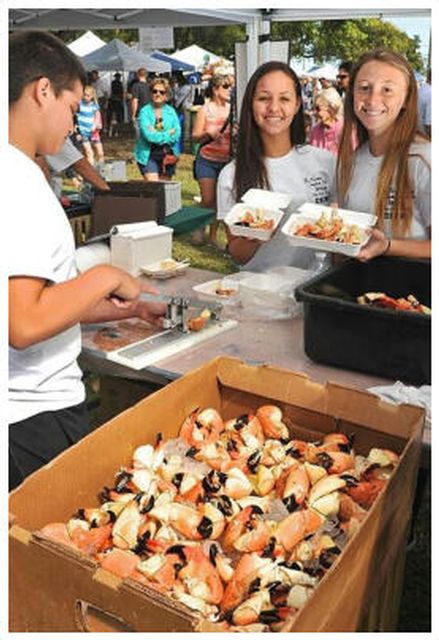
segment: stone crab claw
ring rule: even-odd
[[[280,408],[274,405],[264,405],[257,409],[256,415],[260,422],[264,434],[266,438],[272,438],[281,440],[288,439],[290,436],[288,428],[282,420],[282,412]]]

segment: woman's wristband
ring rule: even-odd
[[[384,255],[388,254],[389,251],[391,246],[391,238],[388,238],[388,242],[387,246],[383,252],[382,255]]]

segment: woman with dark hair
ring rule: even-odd
[[[213,75],[206,92],[207,100],[197,113],[192,133],[192,139],[200,145],[196,158],[194,168],[194,175],[198,182],[200,189],[202,206],[209,208],[216,209],[216,186],[219,174],[223,167],[230,161],[231,143],[230,104],[231,90],[233,86],[231,76],[223,75]],[[217,240],[216,236],[219,223],[215,222],[210,225],[209,239],[212,244],[216,244]]]
[[[377,228],[373,230],[370,240],[360,253],[359,259],[365,261],[380,255],[396,255],[414,258],[430,258],[431,253],[431,145],[427,138],[418,130],[417,115],[417,86],[412,67],[402,55],[386,49],[379,49],[363,55],[353,69],[345,102],[345,123],[338,156],[337,173],[340,206],[355,210],[374,213],[378,216]],[[352,133],[355,129],[357,133],[358,147],[354,153],[352,149]]]
[[[222,219],[250,188],[258,188],[291,194],[291,201],[287,211],[292,214],[304,201],[328,205],[334,200],[335,157],[327,151],[305,144],[305,131],[300,82],[293,70],[284,63],[273,61],[261,65],[249,80],[242,103],[235,159],[224,168],[220,175],[217,188],[218,218]],[[228,235],[228,248],[230,255],[247,269],[255,271],[263,271],[270,267],[290,265],[309,269],[314,264],[315,252],[302,247],[291,247],[280,230],[281,225],[269,241],[264,243],[257,240]]]

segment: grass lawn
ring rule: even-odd
[[[227,274],[236,271],[234,264],[224,252],[226,240],[224,231],[220,228],[218,238],[221,248],[208,245],[207,241],[200,245],[195,244],[190,233],[173,237],[173,258],[178,259],[187,259],[191,260],[191,266]],[[106,160],[125,160],[127,164],[127,178],[131,180],[142,180],[141,176],[132,154],[135,142],[134,135],[129,133],[120,137],[103,139]],[[192,174],[193,156],[188,154],[182,154],[178,163],[174,180],[181,182],[182,196],[182,206],[189,206],[196,205],[194,198],[200,195],[198,184]]]

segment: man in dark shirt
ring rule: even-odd
[[[114,76],[114,78],[111,84],[111,91],[108,103],[107,118],[108,132],[110,136],[113,132],[112,123],[114,113],[118,127],[124,122],[124,88],[121,79],[121,74],[117,72]],[[118,128],[114,133],[118,134]]]
[[[340,95],[344,98],[349,84],[351,70],[353,65],[352,61],[345,61],[340,64],[338,70],[336,88]]]
[[[130,92],[132,96],[131,105],[131,121],[134,123],[139,114],[140,111],[143,106],[150,101],[150,90],[147,78],[147,70],[144,68],[139,68],[137,72],[137,81],[132,84],[130,88]]]

